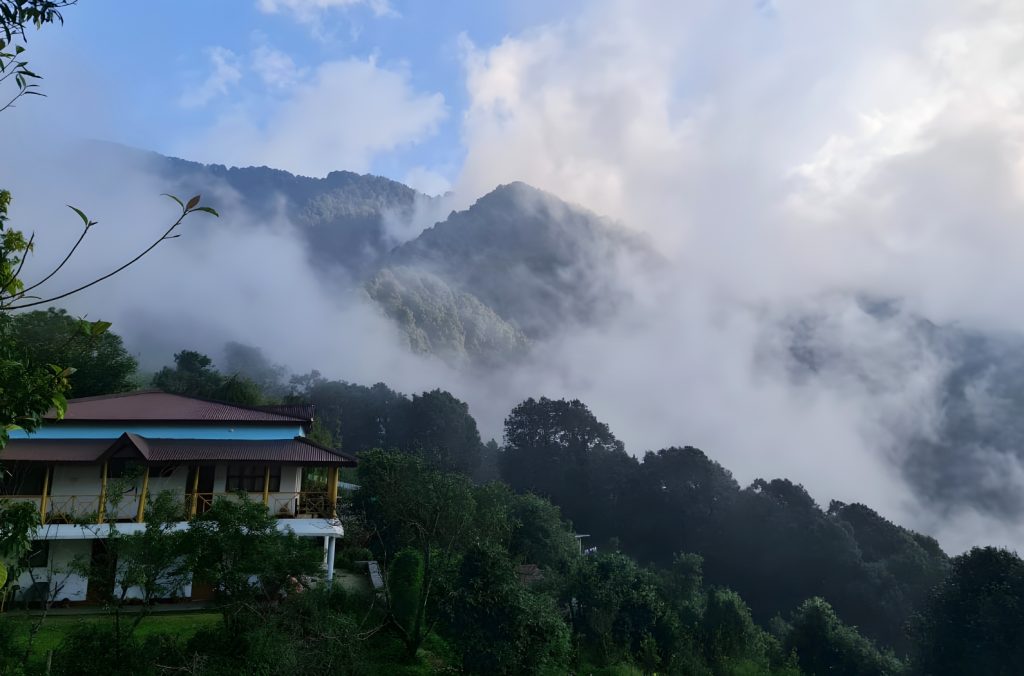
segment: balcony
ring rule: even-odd
[[[0,500],[27,502],[35,506],[40,512],[43,524],[79,524],[100,523],[113,520],[120,522],[144,522],[145,509],[140,509],[138,496],[126,496],[115,505],[108,500],[101,510],[102,495],[89,495],[46,495],[22,495],[0,496]],[[324,491],[270,492],[265,497],[257,493],[247,494],[252,501],[265,503],[271,514],[281,519],[312,518],[329,519],[335,516],[330,494]],[[239,492],[193,493],[172,492],[173,496],[180,505],[181,520],[188,520],[194,516],[203,514],[219,499],[237,500],[241,496]]]

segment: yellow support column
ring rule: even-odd
[[[52,471],[52,468],[48,466],[44,473],[44,482],[40,506],[40,522],[45,525],[46,521],[49,491],[50,487],[50,475]]]
[[[142,487],[139,498],[136,521],[139,523],[143,523],[147,497],[150,472],[150,468],[146,466],[144,474]]]
[[[329,514],[331,518],[336,517],[336,512],[338,493],[338,466],[328,467],[327,478],[328,502]]]
[[[107,494],[108,470],[108,461],[104,461],[102,465],[101,478],[101,491],[98,510],[98,523],[103,523],[105,512],[105,506]]]
[[[192,498],[190,508],[190,514],[189,512],[190,519],[195,517],[197,513],[198,499],[198,490],[200,466],[196,465],[194,469],[194,476],[192,490]]]
[[[269,496],[270,478],[271,470],[268,464],[265,468],[263,487],[263,504],[267,507],[269,504]]]

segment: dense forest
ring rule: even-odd
[[[220,499],[190,520],[168,492],[139,501],[139,527],[126,534],[101,507],[95,524],[107,526],[101,553],[66,567],[95,581],[95,613],[55,629],[55,604],[11,595],[13,581],[39,561],[32,538],[46,504],[0,499],[0,676],[174,674],[590,674],[922,676],[1024,674],[1024,562],[1014,551],[984,546],[950,557],[932,537],[903,528],[861,503],[818,504],[804,487],[783,477],[763,477],[743,486],[716,459],[715,448],[629,449],[581,400],[548,398],[540,390],[508,411],[501,439],[483,439],[467,402],[442,389],[406,394],[387,386],[334,380],[320,372],[290,373],[252,345],[228,342],[216,359],[186,344],[155,372],[143,372],[111,323],[80,319],[57,306],[66,299],[121,272],[171,238],[186,219],[220,214],[197,194],[208,185],[255,213],[281,209],[317,273],[358,290],[400,328],[410,350],[469,371],[512,366],[569,326],[600,327],[603,318],[633,301],[634,275],[666,265],[650,243],[607,220],[521,182],[501,184],[466,208],[443,217],[444,203],[387,178],[337,171],[315,179],[265,167],[232,168],[189,162],[110,145],[94,151],[97,168],[103,155],[129,156],[185,199],[166,194],[181,210],[140,254],[78,286],[43,286],[69,263],[96,222],[71,205],[84,230],[63,259],[36,276],[23,269],[37,241],[8,222],[12,193],[0,188],[0,460],[11,429],[38,430],[51,411],[63,416],[69,399],[151,388],[244,406],[314,404],[313,442],[357,456],[359,466],[346,470],[340,512],[345,534],[336,561],[337,584],[326,584],[323,552],[290,532],[256,499]],[[911,436],[901,470],[937,504],[977,504],[1011,519],[1023,513],[1016,484],[963,473],[971,461],[991,452],[1018,460],[1024,341],[897,312],[888,302],[857,297],[861,320],[901,332],[925,356],[950,362],[935,387],[945,415],[932,436]],[[828,316],[801,311],[770,318],[787,378],[800,383],[837,370],[871,382],[857,367],[864,355],[838,342]],[[43,92],[26,55],[27,32],[63,22],[62,11],[77,0],[0,0],[0,113]],[[214,601],[190,615],[167,607],[188,581],[210,586]],[[388,218],[412,222],[419,213],[435,223],[400,238],[388,228]],[[134,478],[128,468],[102,488],[115,506]],[[381,590],[368,584],[369,561],[381,565]],[[303,480],[324,485],[325,476],[311,473]]]
[[[217,601],[225,621],[187,641],[164,635],[139,639],[115,625],[91,625],[69,635],[53,655],[55,673],[143,673],[202,664],[197,673],[235,673],[234,656],[244,654],[254,673],[379,673],[459,671],[463,673],[882,674],[1016,674],[1024,660],[1015,632],[1024,621],[1018,602],[1024,592],[1024,562],[1009,551],[983,547],[950,559],[933,539],[891,523],[865,505],[834,502],[822,509],[803,488],[783,478],[759,479],[744,488],[706,452],[687,446],[659,449],[635,458],[583,402],[540,398],[523,401],[507,415],[502,442],[483,442],[467,405],[440,389],[407,396],[381,383],[369,386],[327,379],[317,372],[290,376],[254,347],[230,343],[221,369],[208,356],[185,349],[154,375],[142,377],[115,332],[69,341],[39,339],[72,332],[76,321],[54,309],[15,315],[12,335],[29,359],[74,364],[69,396],[92,395],[144,387],[249,405],[308,402],[317,406],[316,439],[359,456],[360,466],[348,480],[359,485],[344,507],[346,535],[338,566],[365,574],[357,561],[380,560],[388,583],[382,598],[324,589],[280,596],[289,579],[317,568],[297,543],[269,532],[259,504],[242,513],[226,505],[202,517],[206,528],[164,547],[221,579],[259,577],[263,594],[245,584],[225,589]],[[241,527],[268,541],[257,545],[260,556],[229,556],[231,571],[208,563],[222,547],[251,547],[253,543],[218,541],[214,533]],[[8,657],[10,673],[35,663]],[[116,640],[119,656],[96,647]]]

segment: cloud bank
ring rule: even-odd
[[[395,329],[359,295],[313,273],[291,227],[280,214],[253,214],[236,202],[221,221],[194,222],[141,266],[99,290],[74,299],[71,309],[112,320],[131,345],[160,345],[164,361],[183,346],[215,351],[226,339],[260,345],[272,359],[299,371],[315,367],[334,377],[367,383],[382,380],[406,392],[444,386],[469,402],[486,435],[498,435],[508,409],[527,396],[580,397],[624,439],[631,452],[689,443],[700,446],[744,481],[784,475],[804,484],[818,500],[864,501],[892,519],[937,536],[953,552],[975,543],[1024,545],[1024,530],[1004,513],[970,502],[935,503],[908,475],[911,440],[941,435],[946,414],[937,393],[954,365],[919,332],[921,319],[1016,335],[1024,331],[1024,316],[1013,311],[1024,277],[1021,150],[1024,146],[1024,6],[993,0],[847,3],[765,2],[632,3],[602,0],[573,15],[484,46],[462,41],[468,107],[461,114],[465,162],[453,185],[452,204],[465,206],[500,183],[523,180],[647,233],[672,266],[652,277],[627,270],[636,302],[596,326],[563,333],[537,348],[530,364],[487,374],[458,372],[406,352]],[[449,112],[442,95],[416,90],[408,72],[365,59],[330,61],[304,71],[268,46],[229,63],[264,83],[223,108],[215,125],[181,148],[191,158],[227,164],[264,164],[316,176],[335,169],[366,170],[376,158],[429,137]],[[103,225],[67,277],[81,278],[138,249],[174,211],[156,195],[167,190],[140,165],[92,172],[87,155],[22,143],[8,152],[24,162],[0,170],[0,182],[15,189],[17,224],[44,223],[39,258],[59,256],[77,224],[51,196],[83,207]],[[995,447],[969,455],[964,477],[1024,490],[1024,471],[1016,455]],[[979,411],[997,408],[998,397],[980,380],[969,395]],[[335,3],[269,2],[265,11],[318,12]],[[447,181],[418,167],[407,176],[428,191],[446,190]],[[864,297],[899,299],[898,309],[880,315],[864,305]],[[403,240],[416,234],[408,224],[390,223]],[[806,352],[803,363],[793,355],[794,342]],[[825,356],[807,369],[806,354]]]

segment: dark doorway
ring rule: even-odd
[[[115,579],[116,562],[112,558],[106,540],[100,539],[93,539],[92,544],[88,584],[85,601],[93,603],[101,603],[112,593]]]

